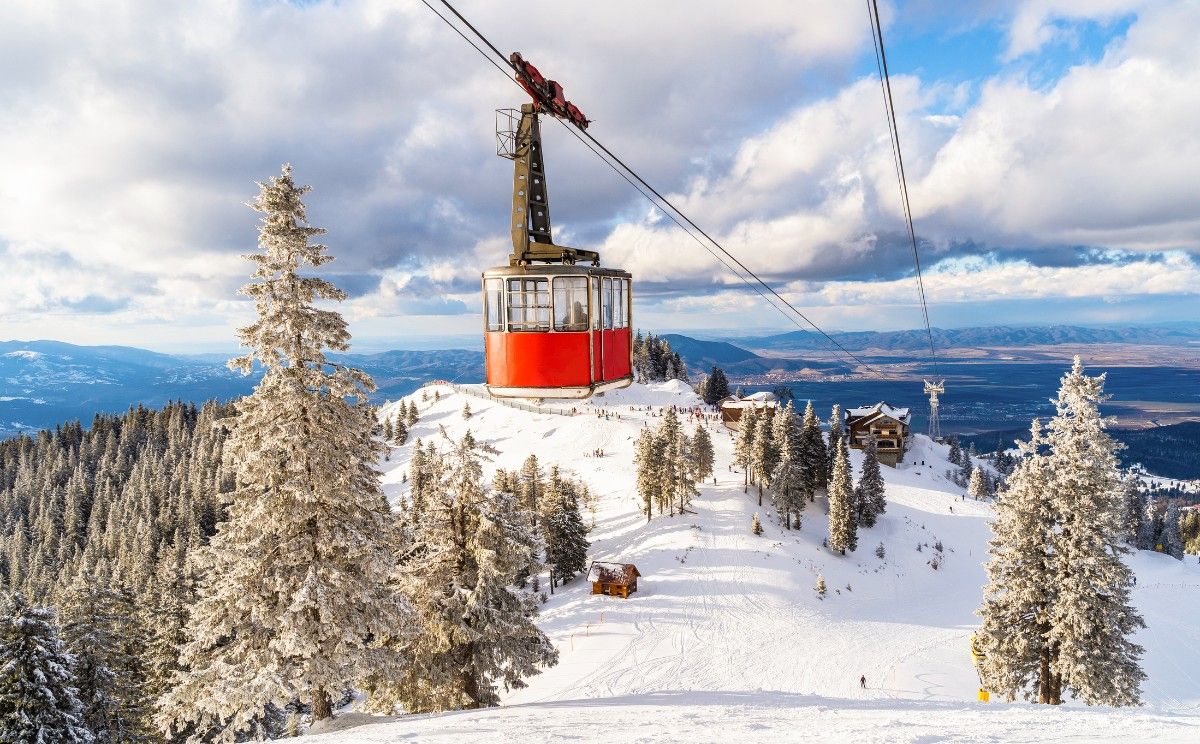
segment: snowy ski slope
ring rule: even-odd
[[[598,495],[591,558],[635,562],[644,575],[630,600],[591,596],[580,578],[562,588],[544,606],[540,623],[560,650],[561,662],[506,696],[502,708],[388,719],[350,714],[327,727],[321,742],[478,741],[549,741],[564,738],[613,741],[724,741],[740,733],[746,741],[1200,741],[1200,565],[1145,552],[1132,558],[1139,580],[1134,596],[1149,626],[1137,639],[1145,646],[1146,706],[1139,710],[1088,709],[1075,703],[1053,711],[1025,704],[978,703],[968,639],[976,624],[991,507],[961,498],[961,490],[944,478],[946,449],[918,436],[906,466],[884,470],[889,508],[875,528],[860,531],[858,550],[842,558],[821,547],[827,530],[823,498],[808,506],[801,531],[784,531],[765,497],[759,508],[755,488],[743,494],[742,474],[731,471],[732,439],[718,423],[710,424],[717,455],[716,483],[705,483],[690,515],[645,521],[633,486],[632,447],[641,427],[657,425],[663,405],[691,406],[699,402],[685,384],[673,382],[625,389],[577,406],[577,416],[530,413],[440,387],[410,396],[423,410],[407,446],[396,449],[384,467],[387,493],[398,497],[415,437],[460,436],[467,430],[501,450],[492,467],[517,468],[529,453],[585,480]],[[766,533],[755,537],[748,529],[757,511]],[[822,601],[813,590],[820,573],[829,591]],[[460,416],[465,400],[474,412],[469,421]],[[861,455],[852,453],[856,477]]]

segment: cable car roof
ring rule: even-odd
[[[512,266],[491,267],[483,272],[483,278],[497,278],[519,276],[604,276],[626,278],[631,278],[631,274],[627,271],[621,269],[579,265],[544,264],[540,265]]]

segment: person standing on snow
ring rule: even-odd
[[[865,675],[861,675],[863,676],[860,676],[860,685],[862,689],[866,689],[866,684]]]

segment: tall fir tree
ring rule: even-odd
[[[743,470],[744,478],[744,492],[748,491],[750,474],[754,461],[754,448],[756,428],[756,409],[752,407],[741,408],[741,413],[738,423],[738,432],[735,439],[734,452],[734,459],[735,465]]]
[[[78,697],[73,678],[74,660],[57,634],[51,610],[32,607],[18,594],[7,598],[0,613],[0,741],[13,744],[92,744],[94,737],[83,721],[83,706]]]
[[[635,444],[636,487],[648,522],[652,517],[652,509],[658,496],[660,474],[663,467],[663,450],[654,430],[643,428],[640,432]]]
[[[886,490],[880,467],[876,438],[872,435],[867,438],[859,483],[855,489],[855,503],[857,511],[857,523],[863,527],[869,528],[875,525],[879,516],[886,511]]]
[[[857,537],[853,506],[854,496],[848,459],[844,450],[838,446],[835,454],[833,471],[828,490],[829,512],[829,533],[828,544],[830,548],[843,554],[856,549]]]
[[[752,446],[751,469],[756,475],[756,481],[758,489],[758,506],[762,505],[763,490],[779,459],[778,449],[773,439],[773,425],[776,411],[774,407],[769,406],[762,409],[756,418]]]
[[[1136,478],[1126,477],[1123,483],[1123,506],[1125,539],[1131,546],[1139,547],[1139,537],[1143,530],[1143,526],[1146,519],[1146,497]]]
[[[1182,560],[1184,553],[1184,543],[1181,531],[1181,512],[1179,502],[1172,500],[1168,505],[1164,514],[1164,523],[1161,541],[1163,548],[1163,552],[1177,559]]]
[[[1051,478],[1050,491],[1059,520],[1059,529],[1051,533],[1059,591],[1050,613],[1049,641],[1056,650],[1055,669],[1061,674],[1063,689],[1087,703],[1120,706],[1140,704],[1140,685],[1145,676],[1138,661],[1143,650],[1128,637],[1145,623],[1128,600],[1134,577],[1122,558],[1130,551],[1124,541],[1121,484],[1116,453],[1119,446],[1106,431],[1107,422],[1099,413],[1099,404],[1108,398],[1104,393],[1105,375],[1087,377],[1078,355],[1069,373],[1064,376],[1055,404],[1056,414],[1047,425]]]
[[[427,508],[399,562],[397,581],[414,608],[418,631],[402,641],[408,663],[395,674],[377,674],[367,682],[374,708],[392,712],[399,705],[412,713],[498,705],[497,684],[510,689],[524,687],[526,678],[557,661],[557,651],[535,624],[537,599],[516,587],[522,574],[537,560],[533,552],[540,543],[516,497],[501,491],[489,491],[484,484],[478,444],[469,435],[451,444],[446,456],[431,450],[427,456],[446,459],[443,478],[432,487]]]
[[[957,436],[952,436],[948,438],[949,449],[948,458],[950,463],[961,466],[962,462],[962,451],[960,447],[959,441]]]
[[[698,423],[688,444],[688,452],[692,473],[691,477],[694,482],[702,482],[713,474],[715,455],[712,440],[705,427]]]
[[[988,493],[985,480],[985,471],[980,467],[975,467],[972,471],[968,484],[967,495],[976,500],[983,500],[987,498]]]
[[[844,433],[842,408],[840,404],[834,404],[831,411],[831,415],[828,424],[828,437],[825,461],[826,467],[826,483],[831,479],[837,455]]]
[[[1143,674],[1138,660],[1143,650],[1128,637],[1145,623],[1128,601],[1134,577],[1122,559],[1127,552],[1123,492],[1116,454],[1118,446],[1108,434],[1098,406],[1104,399],[1104,376],[1087,377],[1077,356],[1070,372],[1064,376],[1055,404],[1056,411],[1043,438],[1035,421],[1030,443],[1022,447],[1025,456],[999,501],[984,604],[980,611],[984,621],[978,639],[987,659],[983,667],[985,684],[1012,697],[1019,693],[1044,703],[1059,704],[1065,692],[1089,704],[1138,705]]]
[[[542,526],[545,544],[546,563],[552,567],[552,584],[566,582],[587,569],[587,552],[590,546],[586,536],[587,530],[581,515],[578,496],[575,485],[561,478],[557,466],[553,466],[551,471],[543,507]]]
[[[1145,504],[1145,512],[1141,523],[1137,548],[1145,550],[1158,550],[1163,529],[1165,508],[1161,498],[1156,498],[1148,495]]]
[[[535,516],[535,524],[540,508],[540,504],[544,487],[544,475],[536,455],[531,453],[523,463],[520,473],[518,494],[521,506]]]
[[[800,460],[803,473],[803,489],[809,501],[814,502],[817,489],[826,487],[827,481],[826,451],[819,420],[816,415],[811,400],[806,405],[802,423],[800,439]]]
[[[238,332],[249,352],[230,364],[247,373],[260,364],[265,371],[253,394],[238,401],[227,448],[236,467],[236,487],[227,502],[228,515],[208,544],[197,550],[198,598],[191,612],[182,659],[186,669],[171,692],[159,699],[160,722],[167,729],[216,729],[220,742],[259,733],[258,713],[270,704],[282,708],[298,695],[310,703],[315,721],[332,716],[331,693],[337,695],[379,664],[371,640],[394,635],[405,622],[402,602],[387,589],[393,569],[395,522],[373,465],[385,449],[373,436],[374,418],[366,396],[375,387],[366,373],[329,361],[324,350],[347,351],[351,337],[340,313],[316,306],[317,300],[342,301],[346,294],[325,280],[300,273],[307,267],[320,267],[333,259],[312,238],[325,232],[308,224],[302,198],[309,188],[295,185],[289,165],[264,185],[251,206],[262,214],[254,282],[242,290],[256,301],[258,320]]]
[[[719,401],[729,396],[730,392],[727,377],[723,370],[719,367],[714,365],[706,380],[703,399],[706,404],[710,405],[714,405]]]
[[[976,636],[983,659],[979,670],[984,688],[1012,700],[1018,696],[1047,703],[1060,694],[1060,676],[1052,664],[1054,650],[1048,641],[1050,609],[1057,591],[1050,534],[1055,529],[1056,515],[1046,494],[1051,478],[1047,456],[1043,452],[1045,440],[1040,423],[1036,418],[1032,423],[1029,442],[1017,442],[1021,455],[1004,491],[998,499],[995,508],[997,517],[992,526],[994,535],[989,544],[988,577],[981,609],[982,625]]]
[[[92,577],[80,575],[66,593],[61,604],[62,630],[63,638],[76,660],[74,668],[75,684],[83,705],[84,723],[99,743],[121,744],[148,740],[152,725],[146,702],[145,680],[148,670],[144,667],[142,655],[149,639],[138,618],[133,597],[127,590],[112,590]]]
[[[771,478],[772,489],[775,495],[776,506],[786,529],[792,529],[794,515],[796,529],[800,528],[802,515],[806,502],[803,464],[801,458],[801,442],[802,430],[790,400],[784,410],[776,416],[773,437],[779,453],[779,458]]]

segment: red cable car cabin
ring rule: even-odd
[[[483,274],[486,369],[488,390],[497,397],[580,398],[632,384],[631,275],[623,270],[600,268],[598,252],[553,244],[538,112],[546,112],[584,129],[589,121],[578,108],[564,99],[561,86],[546,79],[516,53],[511,58],[518,80],[535,101],[516,110],[497,110],[497,154],[514,161],[513,204],[511,231],[513,247],[508,266],[488,269]]]
[[[564,265],[556,266],[500,267],[487,270],[483,275],[487,380],[489,392],[499,397],[584,398],[597,392],[624,387],[632,383],[631,275],[623,270]]]

